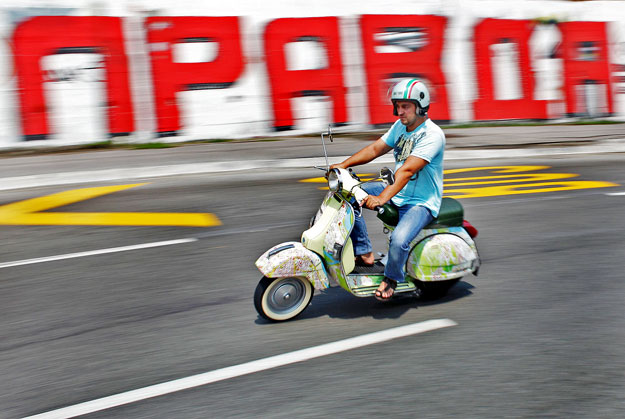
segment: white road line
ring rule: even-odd
[[[143,400],[224,380],[274,368],[366,346],[430,331],[457,325],[457,323],[449,319],[434,319],[350,338],[321,345],[245,363],[146,387],[78,404],[28,417],[23,419],[55,419],[70,418],[108,409]]]
[[[0,263],[0,269],[5,268],[54,261],[97,255],[135,250],[157,247],[195,242],[199,239],[196,238],[186,238],[174,240],[164,241],[148,243],[112,248],[74,253],[45,257],[21,260],[17,261]]]
[[[624,196],[625,194],[625,192],[617,192],[615,193],[606,193],[606,195],[611,196]]]

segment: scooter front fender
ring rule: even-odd
[[[263,275],[270,278],[289,277],[306,277],[316,289],[324,289],[329,288],[330,284],[321,257],[308,249],[298,242],[285,242],[271,248],[261,255],[255,263],[257,267]]]

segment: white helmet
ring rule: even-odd
[[[419,116],[425,116],[429,109],[430,101],[430,95],[428,90],[424,83],[416,79],[403,79],[393,86],[391,94],[391,98],[394,108],[393,115],[398,116],[395,100],[407,100],[416,103],[417,107],[417,112]]]

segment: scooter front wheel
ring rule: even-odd
[[[263,277],[257,285],[254,296],[254,305],[259,315],[266,319],[277,322],[289,320],[297,316],[308,306],[312,299],[314,290],[310,281],[305,278],[296,277],[276,278]]]

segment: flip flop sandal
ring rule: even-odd
[[[382,283],[385,284],[385,288],[381,291],[380,290],[376,290],[374,297],[380,301],[388,301],[393,297],[394,293],[387,297],[383,297],[381,293],[385,293],[390,289],[395,290],[397,285],[397,281],[385,277]]]

